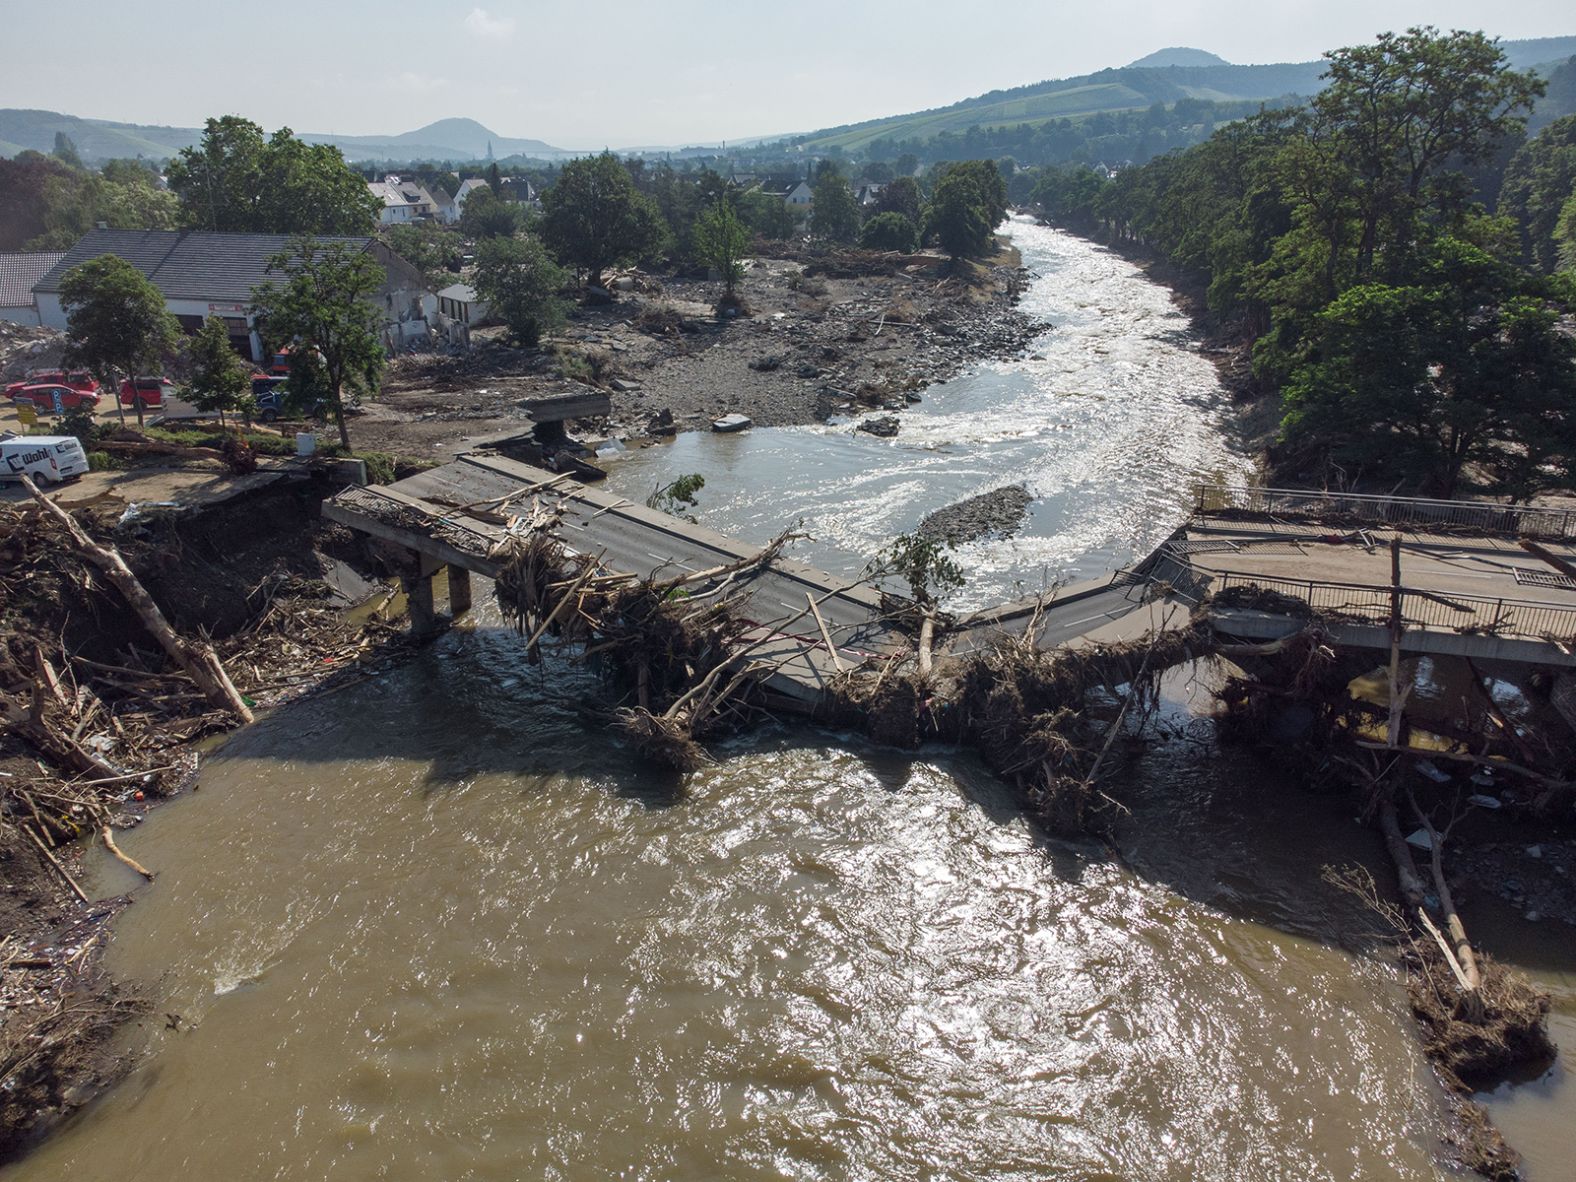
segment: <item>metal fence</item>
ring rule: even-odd
[[[1499,505],[1486,502],[1438,500],[1318,491],[1207,484],[1199,488],[1195,512],[1236,512],[1285,518],[1345,518],[1367,524],[1463,530],[1520,537],[1560,540],[1576,540],[1576,511]]]
[[[1525,639],[1576,641],[1576,607],[1543,602],[1432,592],[1401,588],[1401,614],[1404,627],[1487,634]],[[1216,595],[1230,588],[1253,587],[1306,602],[1316,613],[1350,621],[1386,625],[1390,619],[1391,591],[1389,587],[1221,574],[1213,589]]]

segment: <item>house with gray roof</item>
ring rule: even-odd
[[[65,274],[78,264],[112,254],[135,265],[164,296],[167,308],[187,333],[195,333],[209,315],[221,316],[229,329],[232,341],[255,361],[264,361],[266,325],[260,325],[252,310],[253,288],[282,278],[268,267],[275,255],[292,250],[292,236],[201,231],[149,231],[97,229],[88,233],[31,286],[40,324],[64,330],[67,319],[60,300],[60,284]],[[391,353],[428,338],[437,302],[419,271],[374,236],[320,236],[318,243],[337,242],[371,254],[385,272],[385,283],[374,298],[384,313],[384,345]]]
[[[41,322],[32,292],[35,284],[65,257],[64,252],[32,252],[28,253],[0,253],[0,320],[29,325],[37,325]]]

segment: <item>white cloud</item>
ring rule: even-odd
[[[471,10],[464,22],[465,27],[472,35],[484,40],[507,41],[512,39],[516,28],[516,20],[512,17],[506,16],[494,17],[485,9],[477,7]]]

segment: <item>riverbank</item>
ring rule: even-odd
[[[750,314],[722,320],[713,311],[723,286],[716,281],[631,275],[614,304],[575,307],[565,328],[536,351],[506,346],[501,329],[478,330],[469,354],[406,356],[392,362],[381,397],[365,405],[354,426],[358,446],[413,456],[446,458],[476,439],[499,435],[524,421],[518,401],[578,384],[607,391],[613,408],[608,420],[579,425],[582,432],[640,443],[669,423],[678,430],[703,429],[722,414],[743,413],[758,426],[807,425],[847,409],[903,409],[909,395],[985,361],[1019,355],[1042,327],[1014,307],[1026,281],[1016,249],[1003,240],[989,262],[953,264],[937,256],[806,250],[750,260],[738,289]]]
[[[65,533],[33,503],[0,504],[0,616],[7,636],[0,648],[0,690],[8,724],[0,735],[0,864],[6,868],[0,912],[0,1162],[26,1149],[125,1071],[128,1062],[111,1048],[118,1028],[147,1011],[140,985],[114,980],[101,965],[113,921],[134,896],[90,897],[78,884],[87,842],[139,825],[155,803],[200,786],[199,752],[212,737],[232,729],[237,719],[209,704],[184,677],[165,672],[162,656],[120,593],[77,555]],[[378,576],[349,532],[317,518],[317,502],[337,487],[324,480],[294,480],[244,492],[203,509],[129,512],[120,497],[55,494],[93,536],[115,547],[180,634],[210,638],[238,690],[254,709],[270,709],[336,678],[354,680],[369,675],[369,657],[398,654],[404,640],[374,614],[346,619],[341,609],[371,589]]]

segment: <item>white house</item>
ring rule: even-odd
[[[456,191],[453,201],[453,213],[450,220],[457,222],[463,215],[464,204],[470,194],[481,188],[488,188],[487,182],[479,178],[470,178],[461,182]]]
[[[451,342],[468,345],[471,328],[485,320],[488,310],[486,304],[472,286],[464,283],[455,283],[437,292],[437,326]]]
[[[388,175],[383,182],[368,182],[368,190],[384,205],[378,218],[381,225],[405,224],[438,216],[439,206],[431,193],[419,182],[402,179],[396,175]]]
[[[813,203],[813,190],[807,181],[800,181],[789,191],[784,201],[788,206],[807,210]]]
[[[33,294],[33,286],[66,256],[64,252],[0,253],[0,320],[35,326],[41,323]]]
[[[228,328],[233,343],[256,362],[266,358],[262,332],[267,330],[252,312],[253,288],[282,278],[268,269],[271,258],[293,248],[292,236],[194,231],[143,231],[99,229],[87,234],[31,288],[41,324],[63,330],[67,322],[60,298],[60,280],[74,265],[107,255],[116,255],[137,267],[165,297],[166,307],[188,334],[198,331],[208,316],[221,316]],[[437,303],[419,271],[375,237],[320,237],[318,243],[343,243],[353,250],[370,253],[383,269],[386,281],[373,298],[384,312],[384,346],[392,352],[428,338]]]

